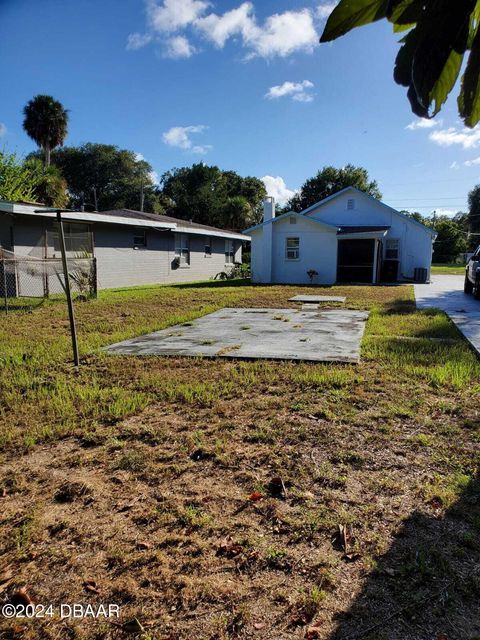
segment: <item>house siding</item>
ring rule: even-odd
[[[225,238],[211,234],[212,256],[205,257],[205,241],[209,236],[201,234],[188,234],[190,241],[190,263],[188,267],[174,268],[175,248],[175,236],[173,232],[146,228],[146,248],[134,248],[134,236],[138,234],[138,227],[127,225],[118,225],[98,223],[89,226],[93,232],[94,255],[97,262],[97,289],[103,289],[143,285],[208,280],[226,269],[225,260]],[[46,230],[53,231],[55,227],[54,221],[43,219],[25,219],[20,216],[11,217],[0,214],[0,243],[2,247],[13,250],[17,256],[38,258],[51,257],[60,257],[53,247],[45,247]],[[242,242],[234,239],[235,262],[242,262]],[[25,292],[32,287],[32,283],[21,280],[18,285]],[[50,286],[51,293],[57,293],[57,283],[52,282]],[[14,246],[10,247],[11,228],[13,224]],[[43,295],[40,289],[31,291],[31,295]]]
[[[171,232],[146,229],[147,247],[135,249],[133,245],[133,236],[137,233],[134,227],[117,228],[110,226],[94,229],[95,255],[97,259],[97,270],[98,288],[102,289],[153,284],[185,282],[211,279],[220,272],[225,270],[225,238],[212,236],[212,255],[206,258],[204,249],[207,236],[188,233],[190,245],[190,266],[174,268],[175,252],[175,235]],[[236,261],[241,261],[241,242],[235,241]]]
[[[432,242],[432,237],[429,231],[408,218],[399,214],[376,200],[357,192],[347,192],[308,213],[307,217],[312,217],[329,224],[340,226],[345,225],[385,225],[391,227],[383,239],[383,249],[385,258],[386,239],[391,238],[400,240],[400,252],[399,259],[400,263],[399,274],[400,279],[413,279],[415,268],[426,268],[430,277],[430,271],[433,247]],[[353,199],[355,203],[355,208],[350,210],[346,208],[348,199]]]
[[[330,284],[336,281],[337,243],[336,232],[320,225],[307,218],[303,219],[297,216],[295,224],[291,224],[288,216],[269,225],[272,229],[272,262],[271,279],[265,277],[262,255],[264,251],[263,246],[263,239],[264,228],[259,229],[252,233],[252,280],[257,283],[266,282],[297,284],[310,284],[310,279],[306,272],[313,269],[318,273],[313,282],[317,284]],[[296,237],[300,238],[299,260],[287,260],[285,251],[286,241],[288,237]],[[268,242],[268,236],[264,239]]]

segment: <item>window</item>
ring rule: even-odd
[[[225,240],[225,264],[233,264],[234,262],[234,241],[232,240]]]
[[[204,252],[204,256],[207,257],[211,257],[212,253],[212,241],[211,237],[206,237],[205,239]]]
[[[349,210],[353,210],[355,207],[355,200],[353,199],[348,199],[347,202],[347,209]]]
[[[300,256],[299,255],[299,237],[293,238],[286,238],[286,260],[298,260]]]
[[[189,237],[187,234],[177,233],[175,235],[175,256],[178,260],[180,267],[186,267],[190,265]]]
[[[139,248],[146,248],[147,244],[146,231],[146,229],[136,229],[136,234],[133,239],[134,248],[138,249]]]
[[[385,259],[399,260],[399,239],[395,239],[391,238],[386,240]]]
[[[73,223],[63,222],[63,227],[66,247],[66,251],[78,254],[93,253],[92,235],[87,224],[79,223]],[[49,247],[53,247],[54,252],[60,252],[60,241],[58,232],[56,229],[53,231],[47,231],[47,243]]]
[[[297,222],[297,220],[295,216],[290,216],[289,220],[290,224],[296,224]]]

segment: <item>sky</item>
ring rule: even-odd
[[[151,163],[156,177],[173,168],[203,162],[264,179],[269,193],[281,203],[326,164],[341,167],[348,163],[363,166],[378,183],[385,202],[395,208],[450,215],[467,207],[467,192],[480,181],[480,128],[469,130],[458,119],[455,96],[451,97],[435,120],[423,121],[412,115],[404,88],[395,84],[391,74],[400,39],[384,21],[354,31],[332,43],[319,45],[318,39],[335,2],[314,0],[209,0],[0,0],[0,147],[23,156],[36,147],[22,130],[22,110],[27,101],[39,93],[52,95],[70,111],[68,146],[91,142],[114,144],[133,151]]]

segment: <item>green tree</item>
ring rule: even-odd
[[[476,185],[468,194],[468,200],[469,208],[467,222],[469,235],[469,249],[472,249],[480,243],[480,185]]]
[[[461,225],[459,222],[446,216],[440,216],[435,223],[435,230],[438,234],[433,246],[433,262],[438,263],[446,263],[453,262],[459,254],[465,252],[467,248],[466,235]]]
[[[345,167],[338,169],[332,166],[326,166],[313,177],[305,181],[300,190],[288,201],[284,210],[287,211],[291,210],[299,212],[346,187],[351,186],[363,191],[376,198],[381,198],[382,194],[379,190],[377,182],[369,179],[368,173],[366,169],[348,164]]]
[[[4,151],[0,151],[0,199],[14,202],[22,201],[31,202],[35,201],[36,195],[36,189],[39,182],[39,177],[37,172],[31,167],[21,162],[15,154],[11,154]]]
[[[68,121],[68,113],[60,102],[47,95],[38,95],[31,99],[24,108],[24,116],[23,127],[26,132],[44,152],[44,157],[45,167],[50,165],[52,149],[62,145],[67,135]]]
[[[256,178],[250,177],[243,178],[233,171],[222,171],[217,167],[200,163],[187,167],[174,169],[164,174],[161,180],[163,197],[169,198],[172,204],[167,210],[170,215],[183,219],[190,219],[199,223],[233,229],[241,229],[257,222],[261,216],[261,203],[266,195],[266,191],[262,181]]]
[[[458,98],[458,111],[467,126],[474,127],[480,119],[480,6],[476,0],[427,0],[341,0],[332,12],[326,24],[320,42],[328,42],[334,40],[355,28],[384,18],[392,23],[394,32],[409,31],[401,40],[402,45],[397,55],[394,70],[394,78],[397,83],[408,88],[407,95],[414,113],[420,117],[433,117],[438,113],[452,90],[460,73],[465,54],[469,52]]]
[[[0,199],[15,202],[21,201],[34,202],[51,206],[64,207],[68,200],[65,181],[56,167],[45,167],[39,159],[28,159],[22,162],[16,155],[2,151],[0,155]]]
[[[60,169],[61,173],[67,181],[71,208],[78,208],[84,204],[88,204],[99,210],[107,210],[125,208],[141,210],[142,194],[144,211],[159,213],[164,211],[158,191],[152,179],[152,168],[148,162],[139,158],[134,152],[118,148],[113,145],[87,143],[78,147],[65,147],[52,152],[52,163]]]
[[[28,158],[24,164],[37,176],[37,183],[35,189],[35,201],[50,207],[59,207],[63,208],[67,206],[69,199],[67,188],[67,182],[63,177],[59,169],[55,165],[44,166],[42,162],[35,158]]]

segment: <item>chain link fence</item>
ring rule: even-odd
[[[58,258],[48,258],[44,259],[18,255],[8,251],[0,249],[0,309],[6,312],[30,308],[40,305],[45,298],[65,298],[65,286],[62,260]],[[73,297],[81,300],[96,297],[97,289],[96,258],[91,257],[74,257],[68,259],[68,269]]]

